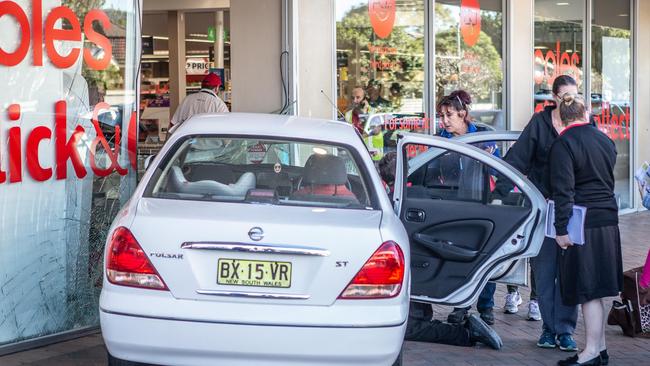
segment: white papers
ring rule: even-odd
[[[573,205],[573,212],[568,224],[567,229],[569,237],[575,245],[585,245],[584,228],[587,208],[583,206]],[[549,200],[547,206],[547,213],[545,227],[545,236],[551,238],[556,238],[556,230],[554,225],[555,221],[555,206],[553,200]]]
[[[650,165],[648,162],[644,162],[640,168],[636,170],[635,174],[635,178],[639,185],[642,198],[646,197],[646,196],[650,195]]]

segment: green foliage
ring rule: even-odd
[[[63,0],[62,5],[67,7],[71,9],[77,16],[82,22],[88,12],[93,9],[102,9],[105,3],[105,0]]]
[[[82,70],[82,76],[86,81],[89,88],[97,91],[102,94],[109,90],[123,88],[123,77],[120,68],[112,61],[107,68],[103,70],[94,70],[85,65]],[[94,9],[102,9],[108,16],[113,26],[119,26],[124,28],[126,25],[126,17],[123,11],[112,9],[103,9],[105,4],[105,0],[63,0],[62,5],[69,7],[82,22],[88,12]],[[101,34],[107,35],[100,22],[94,22],[93,29]],[[88,43],[84,46],[88,47]]]
[[[459,37],[457,28],[436,34],[436,94],[440,96],[446,94],[455,89],[466,89],[477,100],[489,98],[491,91],[500,91],[502,87],[503,75],[500,54],[494,46],[491,38],[482,31],[477,42],[471,49]]]
[[[342,20],[337,23],[337,52],[346,54],[348,59],[348,92],[356,85],[366,86],[370,79],[375,79],[383,82],[385,93],[392,82],[398,82],[402,88],[402,94],[411,97],[421,98],[423,94],[424,70],[424,30],[422,26],[414,26],[410,27],[400,26],[395,26],[389,37],[385,39],[378,38],[374,33],[368,15],[367,6],[363,5],[350,10]],[[368,44],[374,47],[383,47],[393,49],[397,52],[387,52],[383,54],[376,52],[370,55]],[[373,68],[371,64],[372,60],[392,65],[389,67]]]
[[[350,10],[337,24],[337,52],[340,59],[342,53],[346,55],[349,79],[344,91],[338,95],[349,94],[352,88],[358,85],[365,86],[370,79],[382,79],[385,90],[394,82],[398,82],[402,87],[402,94],[407,98],[423,98],[425,61],[424,56],[424,26],[396,26],[388,38],[380,39],[374,34],[369,18],[366,4]],[[454,89],[461,88],[468,90],[476,100],[489,99],[492,91],[501,92],[503,79],[502,62],[500,50],[502,43],[502,14],[494,12],[482,12],[482,31],[476,44],[472,47],[467,47],[458,34],[458,20],[452,14],[448,7],[436,4],[436,20],[438,28],[435,41],[436,63],[436,95],[440,96]],[[368,47],[369,43],[374,47],[385,47],[397,50],[396,54],[370,54]],[[377,70],[370,65],[373,57],[378,61],[388,61],[394,66],[387,70]],[[424,19],[424,14],[414,16]]]

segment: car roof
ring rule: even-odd
[[[357,145],[360,141],[351,124],[344,122],[322,119],[283,115],[248,113],[225,113],[221,114],[203,114],[194,116],[183,123],[173,135],[214,134],[237,135],[244,135],[274,137],[290,139],[302,139],[323,141],[353,145]]]

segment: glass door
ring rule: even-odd
[[[629,0],[591,0],[592,21],[591,26],[591,60],[590,87],[592,112],[599,129],[606,134],[615,142],[618,154],[615,170],[615,191],[620,209],[632,208],[630,172],[631,172],[631,141],[633,128],[632,111],[632,65],[631,60],[632,54],[631,31],[631,5]]]

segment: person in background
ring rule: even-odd
[[[555,216],[556,242],[561,251],[558,257],[560,290],[563,303],[570,306],[581,305],[586,331],[586,344],[581,353],[558,362],[559,366],[576,365],[599,365],[609,358],[606,348],[605,335],[605,297],[617,296],[623,287],[623,269],[618,216],[618,207],[614,192],[614,171],[617,155],[615,143],[603,133],[591,126],[583,98],[575,92],[560,93],[558,108],[563,128],[550,150],[549,162],[550,168],[550,189],[555,205]],[[569,236],[568,226],[575,204],[587,208],[584,229],[584,245],[575,245]]]
[[[373,161],[376,163],[381,160],[384,155],[384,134],[382,128],[382,120],[378,117],[374,117],[370,122],[370,130],[365,138],[365,141],[370,154]]]
[[[442,98],[437,107],[437,111],[441,122],[441,129],[438,134],[441,137],[450,138],[476,132],[486,131],[486,129],[473,123],[469,112],[472,101],[470,94],[463,90],[457,90]],[[494,316],[493,312],[494,302],[494,296],[496,284],[492,282],[488,282],[479,296],[477,307],[481,318],[488,324],[494,324]],[[456,323],[461,322],[467,317],[471,307],[464,308],[455,308],[449,315],[447,321],[451,323]],[[457,162],[455,161],[450,164],[443,164],[447,167],[441,170],[448,172],[447,180],[451,179],[452,171],[457,170],[454,166]],[[498,157],[499,151],[495,143],[488,144],[484,147],[487,151]],[[452,160],[458,157],[453,155]]]
[[[395,178],[396,166],[397,153],[394,151],[385,154],[379,162],[378,165],[378,171],[382,180],[382,182],[391,201],[393,200]]]
[[[392,110],[397,111],[401,109],[403,103],[402,98],[402,87],[399,83],[395,82],[393,82],[390,87],[389,90],[390,93],[389,98],[392,105]]]
[[[477,316],[473,314],[461,322],[452,324],[433,319],[433,311],[430,304],[415,302],[410,302],[409,313],[405,335],[405,341],[414,341],[436,343],[468,347],[474,346],[478,341],[498,351],[503,345],[502,340],[494,330]],[[388,152],[378,163],[379,172],[390,199],[393,200],[397,152]]]
[[[201,88],[199,92],[186,96],[182,103],[178,106],[171,120],[172,127],[168,133],[173,133],[181,124],[194,115],[208,113],[227,113],[229,111],[226,105],[217,95],[221,82],[220,77],[214,73],[210,73],[202,80]]]
[[[359,86],[352,89],[352,104],[350,109],[345,113],[344,117],[347,122],[352,124],[359,133],[363,136],[366,134],[362,122],[361,115],[367,115],[373,111],[369,104],[367,100],[365,92],[363,88]]]
[[[545,107],[543,111],[534,114],[517,141],[510,149],[503,159],[527,177],[548,200],[550,196],[549,179],[549,152],[552,145],[564,128],[557,105],[561,102],[560,97],[566,93],[578,94],[577,82],[569,76],[563,75],[556,78],[553,83],[552,90],[556,104]],[[558,346],[564,351],[577,351],[577,345],[572,335],[575,329],[578,313],[577,306],[563,304],[560,292],[557,267],[560,250],[552,239],[546,238],[543,243],[537,257],[531,259],[531,266],[533,273],[536,292],[543,323],[542,332],[537,343],[538,348],[554,348]],[[498,179],[493,193],[494,197],[507,197],[514,187],[512,182],[507,179]]]
[[[381,82],[375,79],[371,79],[368,83],[366,90],[368,97],[368,101],[371,107],[375,108],[377,110],[386,110],[391,107],[391,103],[387,100],[382,97],[382,86]]]
[[[639,283],[642,288],[646,288],[650,287],[650,251],[649,249],[647,256],[643,270],[643,271],[641,275]],[[646,208],[650,209],[650,206]]]

